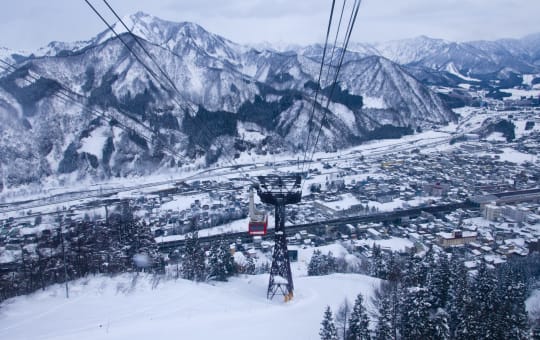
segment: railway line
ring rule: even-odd
[[[446,214],[459,209],[477,210],[480,206],[468,198],[461,202],[439,205],[423,207],[415,207],[406,209],[367,215],[347,216],[302,224],[292,225],[286,227],[289,234],[294,234],[302,230],[311,231],[315,231],[319,228],[324,229],[328,226],[333,226],[357,223],[393,222],[405,218],[412,218],[421,216],[422,213],[437,214]],[[522,198],[525,200],[537,200],[540,196],[540,188],[529,189],[494,193],[484,196],[494,196],[497,200],[508,201]],[[228,240],[240,240],[249,242],[252,237],[245,231],[240,232],[228,233],[203,237],[199,237],[199,242],[204,243],[210,243],[214,241],[223,239]],[[163,252],[167,252],[179,247],[183,247],[184,239],[175,239],[177,240],[163,241],[157,240],[159,248]],[[274,234],[274,229],[269,229],[266,237],[272,238]]]
[[[328,226],[334,225],[342,225],[356,223],[389,222],[399,220],[405,217],[411,218],[420,216],[423,213],[437,214],[442,213],[448,213],[460,209],[478,209],[477,205],[467,200],[461,202],[435,206],[423,207],[419,207],[367,215],[349,216],[326,220],[287,226],[286,229],[289,234],[294,234],[302,230],[310,231],[314,231],[319,228],[324,229]],[[227,233],[203,237],[199,237],[199,242],[204,244],[223,239],[228,240],[240,240],[249,242],[252,238],[245,230],[241,232]],[[159,248],[162,252],[168,252],[184,245],[185,239],[177,239],[179,240],[161,241],[157,240]],[[274,229],[269,229],[266,237],[273,238],[274,233]]]

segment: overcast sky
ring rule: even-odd
[[[457,41],[521,37],[527,34],[540,32],[540,0],[363,0],[352,40],[358,42],[386,41],[423,35]],[[110,4],[123,16],[142,11],[172,21],[190,21],[198,23],[208,30],[240,43],[275,42],[305,44],[323,41],[331,0],[109,0]],[[54,40],[63,41],[86,40],[106,28],[83,0],[17,0],[3,2],[0,14],[0,46],[23,50],[34,50]],[[104,8],[102,0],[91,0],[100,8]],[[338,5],[344,0],[337,0]]]

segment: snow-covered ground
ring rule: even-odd
[[[356,274],[337,274],[315,277],[295,277],[295,298],[286,304],[277,296],[271,301],[265,299],[268,275],[245,276],[234,278],[225,283],[196,283],[184,280],[161,280],[156,285],[151,276],[142,275],[135,279],[132,273],[111,278],[99,276],[82,279],[70,283],[70,299],[65,298],[64,286],[56,285],[37,293],[8,300],[0,308],[0,339],[57,340],[140,339],[317,339],[324,309],[327,304],[335,311],[345,297],[352,302],[358,293],[363,293],[368,309],[374,309],[369,302],[374,290],[380,285],[378,279]]]
[[[511,95],[510,99],[519,99],[522,97],[538,97],[540,94],[540,90],[537,89],[533,90],[513,89],[503,89],[500,91],[504,92],[512,94]]]

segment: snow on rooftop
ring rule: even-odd
[[[388,238],[390,239],[374,240],[369,239],[365,240],[356,240],[353,242],[357,245],[364,245],[371,246],[374,244],[379,246],[383,249],[388,249],[394,251],[404,251],[414,247],[414,243],[408,239],[404,238],[394,237]]]

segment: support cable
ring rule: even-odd
[[[323,53],[320,65],[318,78],[315,91],[315,97],[312,103],[312,108],[308,122],[308,134],[304,150],[304,155],[302,164],[302,168],[301,172],[303,173],[306,160],[309,149],[309,144],[310,138],[312,131],[312,124],[317,103],[317,100],[321,85],[321,81],[328,42],[330,34],[333,19],[333,15],[335,4],[335,0],[333,0],[332,3],[330,14],[328,22],[327,30],[324,47],[323,49]]]
[[[154,77],[163,88],[166,88],[160,80],[155,72],[148,67],[137,54],[121,37],[114,28],[88,0],[84,0],[94,12],[105,24],[126,47],[135,57],[138,62]],[[211,146],[211,140],[210,136],[217,136],[217,133],[212,133],[189,104],[185,104],[188,106],[187,112],[192,111],[193,113],[193,118],[199,120],[206,131],[206,139],[210,142],[208,146]],[[224,159],[232,166],[238,169],[246,178],[249,177],[243,170],[241,165],[236,162],[233,158],[229,159]],[[167,77],[170,82],[177,93],[183,98],[183,97],[169,77]],[[220,145],[222,150],[226,150],[224,146],[216,137],[215,141]],[[142,45],[131,31],[132,30],[128,30],[134,38],[137,43],[142,46]],[[204,150],[206,148],[203,147],[194,140],[194,144]],[[174,98],[173,99],[182,109],[182,105]],[[150,54],[143,45],[143,48],[150,57]],[[112,7],[107,3],[106,4],[112,11]],[[122,20],[122,24],[127,28],[127,26]],[[114,12],[115,16],[119,16]],[[157,64],[153,58],[152,60]],[[250,178],[249,181],[253,181]]]
[[[340,70],[342,66],[343,62],[355,23],[357,16],[361,0],[355,0],[355,2],[348,26],[345,39],[343,45],[343,47],[337,68],[334,77],[331,89],[329,94],[327,98],[326,104],[324,110],[323,117],[321,121],[320,127],[317,134],[310,159],[310,163],[314,156],[320,135],[327,116],[328,110],[329,105],[336,86]]]

